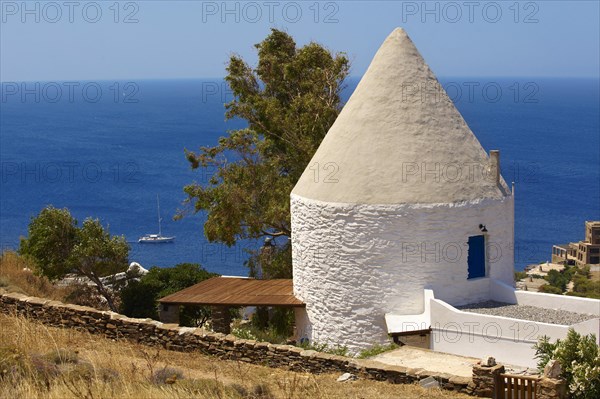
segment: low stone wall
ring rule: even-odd
[[[413,383],[430,376],[435,378],[444,389],[473,394],[474,388],[471,379],[447,374],[428,372],[422,369],[415,369],[398,366],[392,366],[373,361],[350,358],[317,352],[287,345],[277,345],[249,340],[238,339],[232,335],[217,333],[210,333],[203,330],[169,325],[149,319],[133,319],[113,312],[101,311],[92,308],[74,305],[12,293],[4,293],[0,292],[0,312],[6,314],[19,314],[50,326],[74,328],[114,339],[124,339],[147,345],[164,347],[169,350],[188,352],[196,352],[224,359],[241,361],[266,366],[313,373],[352,373],[362,378],[395,383]]]
[[[148,319],[134,319],[115,313],[81,306],[64,304],[60,302],[13,293],[6,293],[0,288],[0,313],[21,315],[35,320],[49,326],[78,329],[113,339],[124,339],[147,345],[164,347],[169,350],[200,353],[215,356],[221,359],[241,361],[264,366],[284,368],[290,370],[315,373],[352,373],[361,378],[396,383],[413,383],[428,377],[436,378],[442,388],[478,396],[492,397],[494,388],[494,382],[498,375],[504,372],[504,366],[493,363],[488,367],[484,365],[474,365],[473,370],[473,378],[460,377],[442,373],[433,373],[426,370],[387,365],[377,362],[333,355],[286,345],[276,345],[268,343],[239,339],[232,335],[208,332],[204,330],[177,326]],[[537,399],[564,399],[566,392],[564,381],[542,376],[538,382]]]

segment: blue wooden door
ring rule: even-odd
[[[485,240],[483,235],[469,237],[468,242],[468,279],[483,277],[486,275],[485,270]]]

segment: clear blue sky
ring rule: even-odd
[[[43,80],[124,79],[224,77],[224,67],[229,55],[234,51],[253,63],[256,58],[252,45],[262,40],[272,26],[289,31],[300,45],[315,40],[333,50],[347,52],[353,62],[352,75],[361,76],[381,42],[397,25],[405,28],[436,74],[440,76],[598,77],[600,66],[599,1],[539,1],[519,2],[515,7],[515,1],[461,1],[452,2],[394,1],[372,2],[361,1],[301,2],[278,1],[228,2],[224,8],[222,1],[142,1],[120,2],[118,15],[113,0],[92,3],[83,1],[67,7],[63,2],[28,1],[26,11],[20,1],[1,1],[0,61],[0,81]]]

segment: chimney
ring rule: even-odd
[[[490,174],[491,174],[490,178],[493,178],[496,184],[500,184],[500,154],[499,150],[490,150]]]

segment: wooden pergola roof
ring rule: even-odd
[[[293,284],[291,279],[258,280],[246,278],[226,277],[214,277],[165,297],[158,300],[161,304],[200,305],[241,306],[271,306],[294,307],[302,307],[306,305],[293,295]]]

